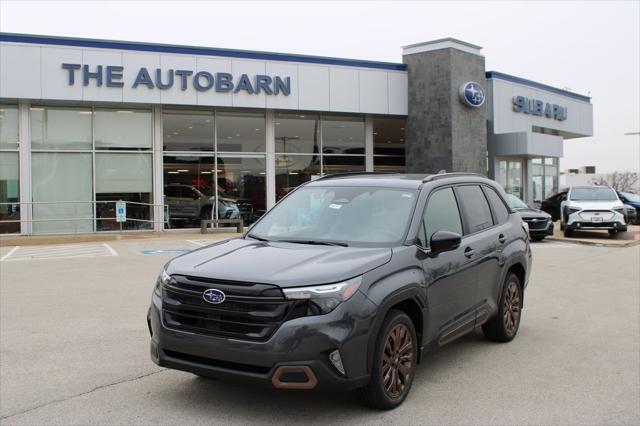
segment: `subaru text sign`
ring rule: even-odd
[[[548,118],[552,118],[559,121],[565,121],[567,118],[567,108],[556,104],[553,104],[540,100],[529,98],[522,96],[513,96],[513,109],[515,112],[547,117]]]
[[[149,70],[145,67],[138,68],[133,81],[123,82],[124,67],[113,65],[99,65],[92,67],[75,63],[61,63],[62,68],[67,71],[68,85],[73,86],[77,81],[81,81],[83,86],[87,86],[93,81],[99,87],[104,86],[122,88],[126,84],[133,88],[141,86],[151,89],[169,90],[175,85],[185,92],[190,86],[201,93],[212,90],[222,93],[226,92],[256,94],[279,95],[289,96],[291,92],[291,77],[260,75],[251,76],[242,73],[237,79],[232,74],[225,72],[194,71],[185,69],[169,69],[165,70],[158,68]]]
[[[479,83],[475,82],[468,82],[460,86],[459,93],[461,101],[467,106],[476,108],[483,105],[485,100],[485,93],[482,87]]]

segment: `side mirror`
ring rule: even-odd
[[[461,243],[461,235],[457,233],[446,231],[436,231],[432,236],[430,242],[430,249],[433,254],[437,254],[439,253],[453,250],[459,247]]]

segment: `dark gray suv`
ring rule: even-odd
[[[524,291],[531,267],[531,252],[521,218],[506,204],[504,192],[496,183],[481,176],[451,173],[426,176],[365,174],[328,176],[300,186],[285,197],[242,237],[213,244],[171,260],[159,274],[148,315],[152,360],[160,366],[191,372],[201,376],[244,381],[282,389],[354,390],[360,401],[383,410],[396,407],[406,398],[422,355],[481,326],[489,340],[507,342],[515,338],[521,318]]]

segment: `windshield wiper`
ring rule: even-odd
[[[255,235],[249,233],[247,236],[253,239],[260,240],[258,241],[263,241],[267,242],[271,240],[261,237],[259,237]]]
[[[275,241],[280,242],[285,242],[303,244],[318,245],[337,246],[348,247],[348,244],[341,242],[328,241],[306,240],[279,240],[281,239]]]

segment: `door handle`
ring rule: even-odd
[[[502,234],[500,234],[498,238],[498,240],[500,243],[504,243],[506,241],[506,237]]]
[[[464,254],[467,258],[471,258],[474,254],[475,252],[471,247],[467,247],[464,252]]]

